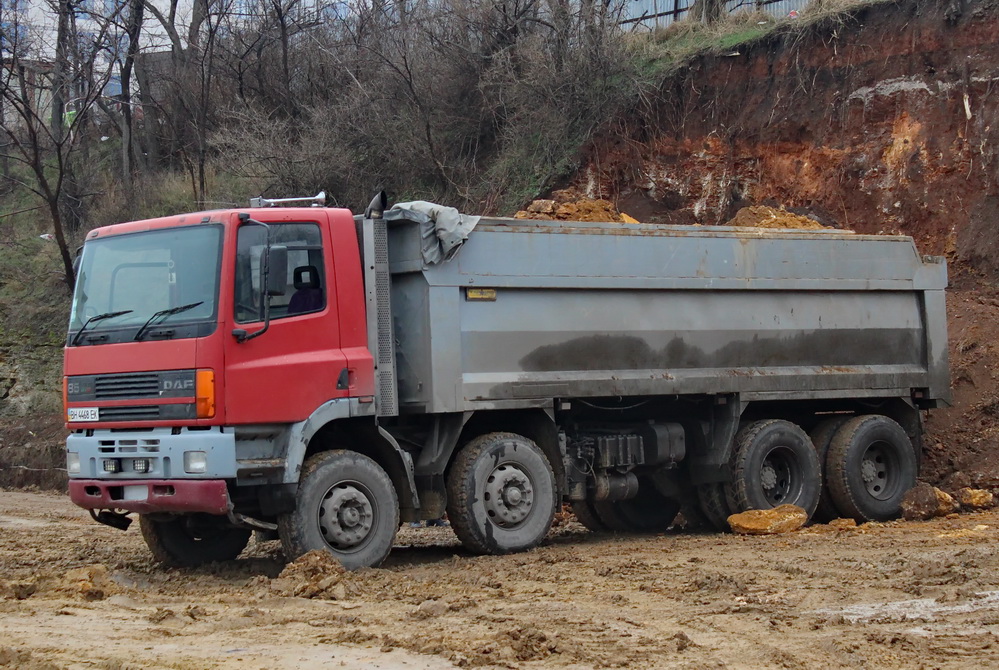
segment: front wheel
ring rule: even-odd
[[[218,517],[202,514],[188,514],[165,519],[155,519],[146,515],[140,515],[139,524],[142,537],[156,560],[169,567],[193,567],[207,563],[232,560],[238,556],[247,545],[251,536],[250,530],[233,527],[225,523]]]
[[[549,532],[558,504],[555,477],[547,458],[533,442],[522,436],[511,433],[490,433],[475,438],[460,451],[449,471],[447,480],[448,498],[447,513],[457,537],[468,550],[484,554],[504,554],[526,550],[537,546]]]
[[[399,524],[399,507],[397,494],[389,476],[373,459],[355,452],[336,450],[314,455],[305,462],[299,486],[296,509],[278,518],[279,533],[286,558],[291,561],[312,550],[322,550],[331,553],[346,569],[378,566],[390,552]]]

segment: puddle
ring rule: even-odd
[[[814,610],[813,613],[829,616],[839,615],[851,623],[866,622],[873,619],[888,618],[899,620],[916,619],[932,620],[939,616],[966,613],[982,610],[999,608],[999,591],[978,592],[967,601],[960,603],[941,603],[934,599],[919,599],[891,602],[856,605],[839,608],[829,608]]]

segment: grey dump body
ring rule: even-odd
[[[920,407],[931,407],[949,401],[945,310],[946,264],[940,257],[920,257],[910,237],[859,235],[841,231],[781,230],[636,224],[529,221],[483,218],[453,260],[429,266],[423,261],[426,228],[406,219],[386,222],[389,272],[397,396],[387,405],[402,414],[455,412],[544,406],[557,398],[739,393],[743,401],[894,397],[919,399]],[[493,289],[481,295],[471,289]]]

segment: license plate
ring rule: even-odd
[[[99,421],[99,408],[96,407],[86,408],[73,407],[75,408],[68,408],[68,422],[94,422]]]

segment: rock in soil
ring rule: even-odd
[[[938,506],[934,516],[944,517],[959,510],[960,506],[953,496],[938,488],[934,488],[934,492],[937,498]]]
[[[799,529],[807,522],[808,516],[804,509],[794,505],[782,505],[775,508],[763,510],[750,510],[729,516],[728,522],[732,530],[737,533],[759,535],[788,533]]]
[[[975,489],[966,487],[957,490],[957,500],[963,508],[976,510],[992,508],[995,505],[994,496],[991,492],[981,489]]]
[[[32,595],[37,591],[37,583],[33,580],[18,580],[12,581],[0,580],[0,599],[11,599],[22,600],[26,599]]]
[[[909,490],[904,496],[901,505],[902,515],[905,520],[927,520],[936,516],[945,516],[954,511],[957,507],[950,507],[943,497],[948,495],[925,482],[918,482],[916,486]]]

